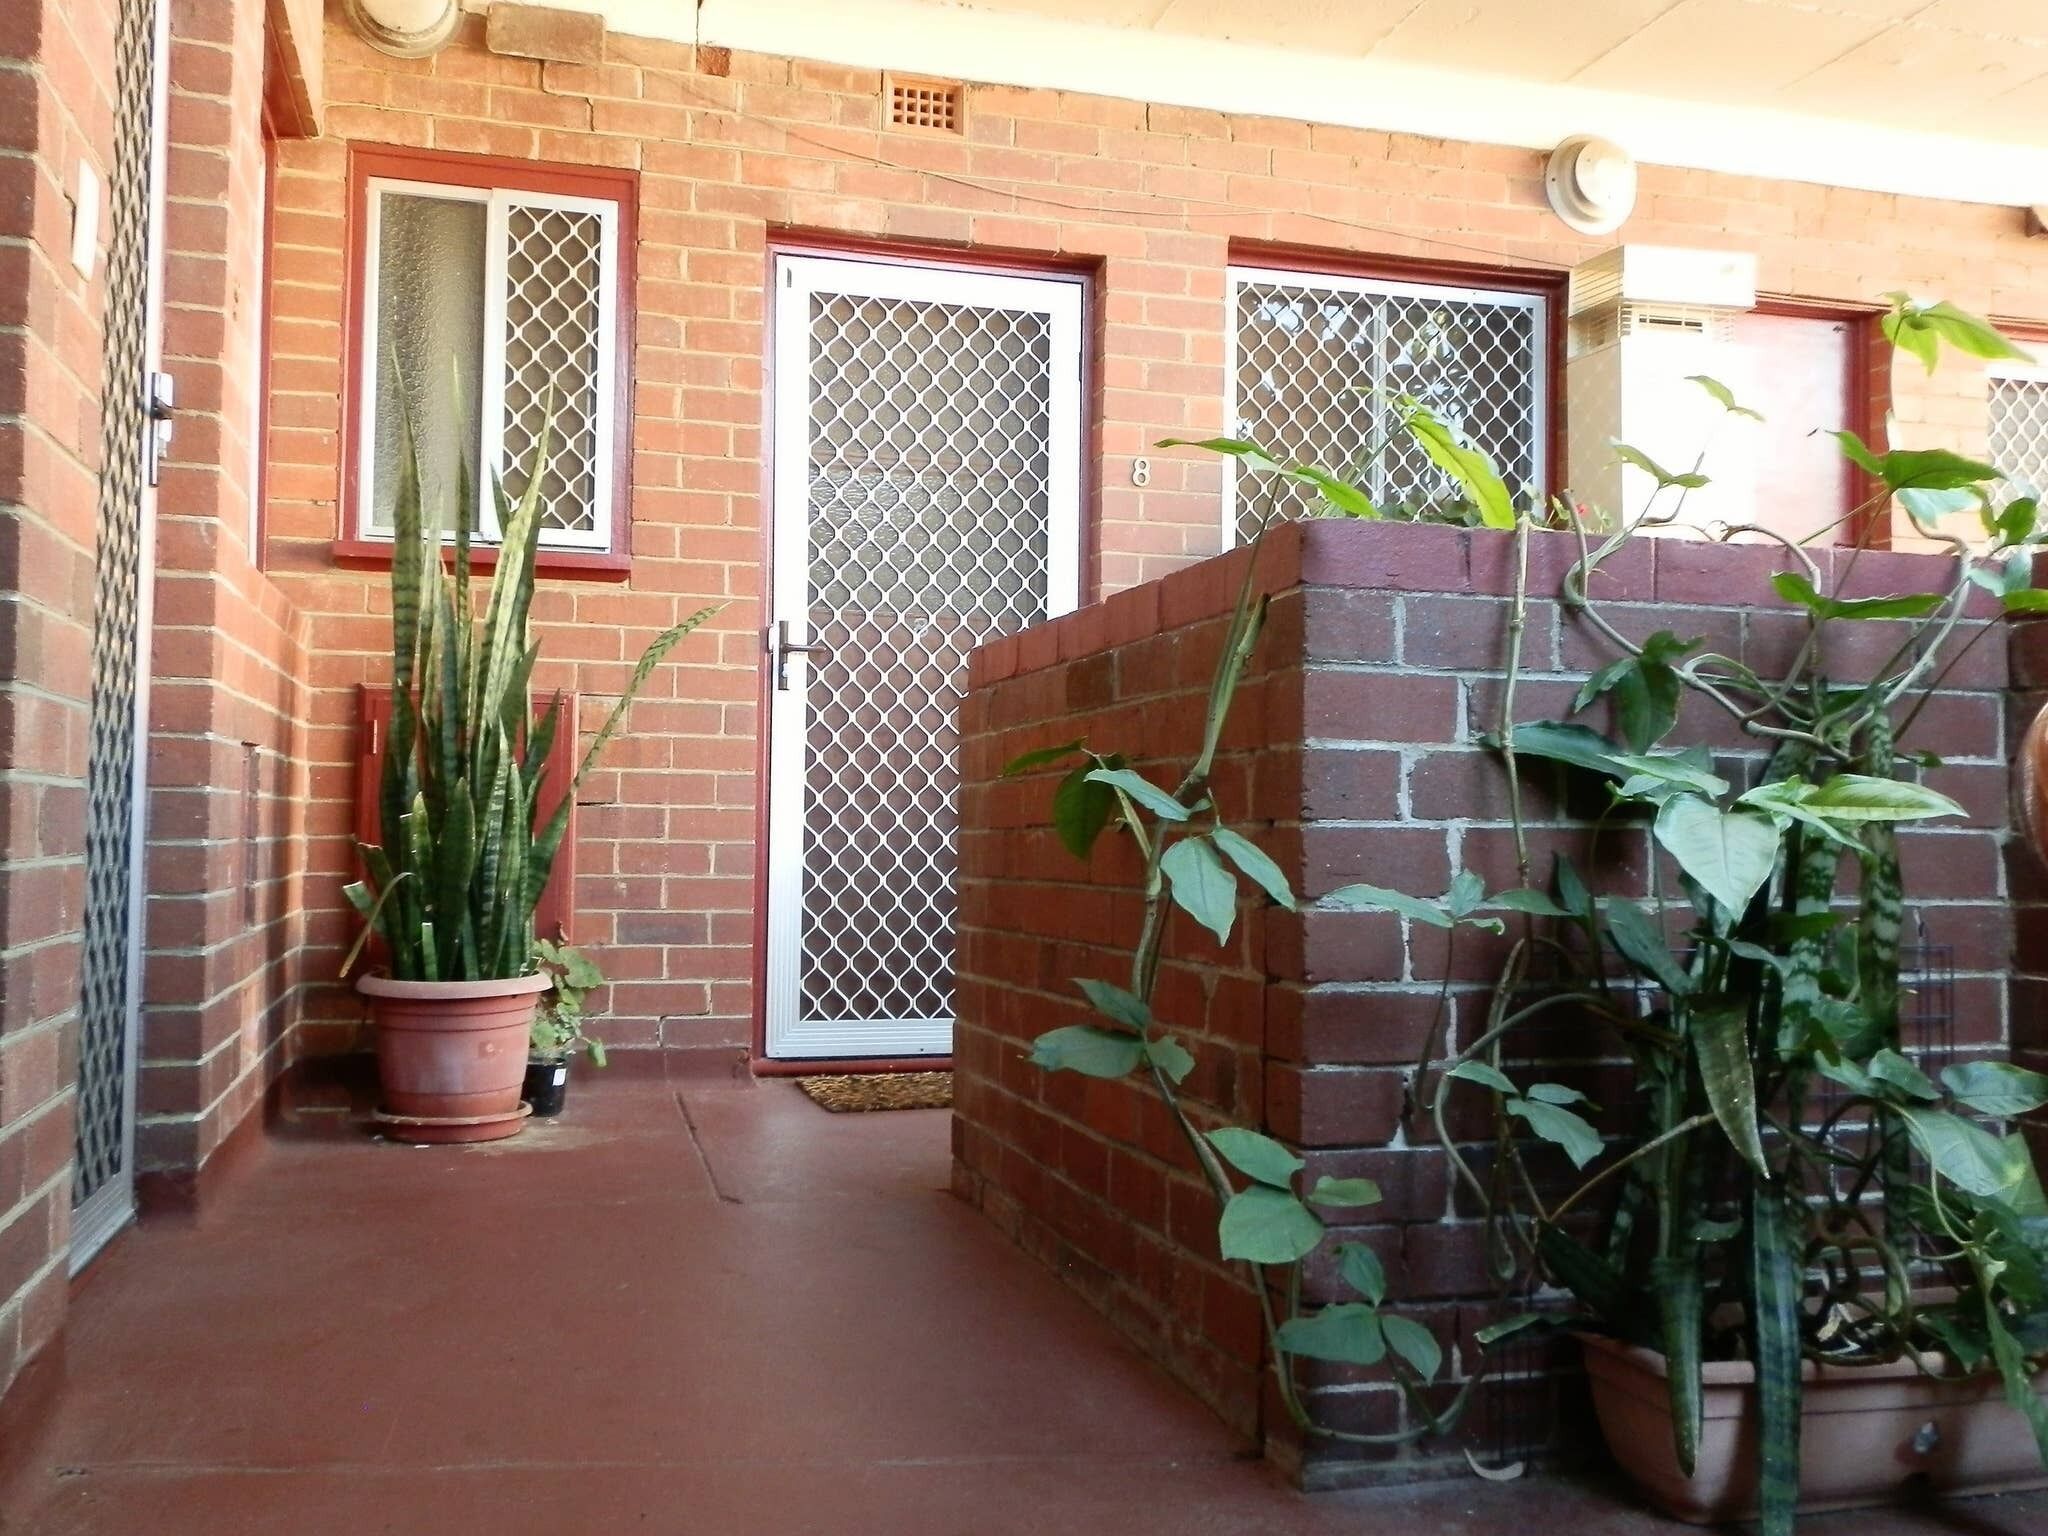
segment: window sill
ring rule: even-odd
[[[631,575],[631,555],[621,552],[550,549],[542,546],[535,557],[536,575],[546,578],[599,581],[623,581]],[[331,552],[337,564],[355,569],[389,569],[394,549],[391,541],[340,537],[331,543]],[[472,571],[487,572],[496,568],[496,546],[481,545],[471,548]]]

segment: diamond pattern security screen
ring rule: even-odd
[[[1076,328],[1049,309],[827,288],[834,263],[820,262],[817,284],[778,316],[802,324],[804,415],[778,443],[778,518],[802,517],[801,613],[813,653],[801,676],[801,750],[770,790],[778,810],[794,798],[802,816],[775,824],[801,843],[782,937],[794,971],[793,1026],[778,1043],[792,1054],[901,1054],[948,1048],[952,1016],[958,771],[956,718],[968,650],[1068,606],[1072,555]],[[801,506],[782,498],[782,453],[800,452]],[[1044,290],[1069,298],[1073,285],[984,278]],[[796,541],[778,528],[778,561],[796,553]],[[779,842],[770,855],[778,868],[796,852]],[[777,716],[777,731],[798,729],[793,710]],[[894,276],[916,286],[917,268]]]
[[[542,542],[552,547],[602,550],[611,547],[617,373],[618,204],[599,200],[379,178],[368,184],[371,247],[366,256],[366,307],[375,335],[364,349],[362,449],[372,471],[362,477],[361,527],[366,538],[391,536],[404,440],[399,389],[424,452],[425,496],[449,507],[455,476],[451,445],[463,444],[471,462],[494,466],[514,496],[525,490],[523,470],[541,436],[552,388],[555,430],[542,495]],[[483,495],[476,525],[487,539],[498,534],[492,507]]]
[[[1400,395],[1420,400],[1493,459],[1510,487],[1545,484],[1547,380],[1544,301],[1540,296],[1499,291],[1444,288],[1252,269],[1232,269],[1235,314],[1231,412],[1234,433],[1292,461],[1308,462],[1359,484],[1377,505],[1443,512],[1457,507],[1460,491],[1400,429],[1390,402]],[[1233,488],[1227,532],[1238,541],[1256,532],[1270,487],[1260,482],[1255,500],[1248,481],[1241,495]],[[1321,505],[1309,488],[1289,485],[1279,493],[1278,511],[1302,515]]]
[[[2048,376],[1992,376],[1988,390],[1989,460],[2008,478],[1996,491],[2001,500],[2048,494]]]
[[[506,208],[501,463],[511,495],[526,489],[521,471],[542,438],[549,387],[555,391],[554,437],[542,495],[544,528],[581,542],[599,531],[603,458],[611,448],[601,415],[611,396],[606,368],[605,223],[600,212],[517,204]]]
[[[106,278],[100,478],[96,510],[95,586],[86,793],[86,845],[74,1182],[74,1268],[124,1223],[132,1206],[132,1069],[137,903],[137,730],[142,708],[140,667],[147,494],[142,444],[149,426],[143,395],[151,355],[149,326],[151,163],[158,28],[155,0],[122,0],[115,51],[116,118]]]

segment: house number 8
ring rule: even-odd
[[[1132,464],[1131,479],[1134,486],[1142,488],[1149,485],[1151,477],[1150,462],[1148,458],[1140,457],[1135,459]]]

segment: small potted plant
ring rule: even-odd
[[[541,805],[541,771],[562,719],[561,694],[536,711],[528,689],[540,652],[528,625],[551,430],[543,430],[516,501],[493,476],[492,489],[501,541],[481,612],[473,604],[469,477],[459,476],[453,518],[422,509],[420,453],[407,422],[393,524],[391,715],[380,793],[380,841],[359,846],[368,878],[344,889],[366,926],[341,967],[346,976],[373,933],[382,943],[382,964],[356,983],[374,1008],[384,1131],[398,1139],[427,1142],[486,1141],[516,1134],[526,1113],[521,1093],[536,1011],[556,980],[538,958],[532,918],[567,827],[575,790],[602,754],[643,682],[681,640],[719,610],[708,606],[657,636],[644,652],[556,805]]]
[[[591,991],[605,984],[606,978],[595,962],[574,947],[536,938],[534,951],[541,973],[551,978],[551,989],[542,995],[532,1025],[523,1094],[536,1119],[559,1115],[565,1102],[570,1057],[580,1046],[594,1067],[604,1068],[607,1059],[603,1042],[585,1032],[585,1000]]]

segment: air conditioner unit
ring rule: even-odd
[[[1756,463],[1749,439],[1692,376],[1714,377],[1741,399],[1751,394],[1745,353],[1733,344],[1733,316],[1755,306],[1755,257],[1744,254],[1623,245],[1572,270],[1568,291],[1569,340],[1566,367],[1568,484],[1573,498],[1606,515],[1633,521],[1648,510],[1658,482],[1645,470],[1620,462],[1613,447],[1617,441],[1635,448],[1672,474],[1692,472],[1704,450],[1711,484],[1685,494],[1678,530],[1750,522],[1755,508]],[[1679,507],[1677,491],[1666,491],[1655,505],[1660,517]]]

